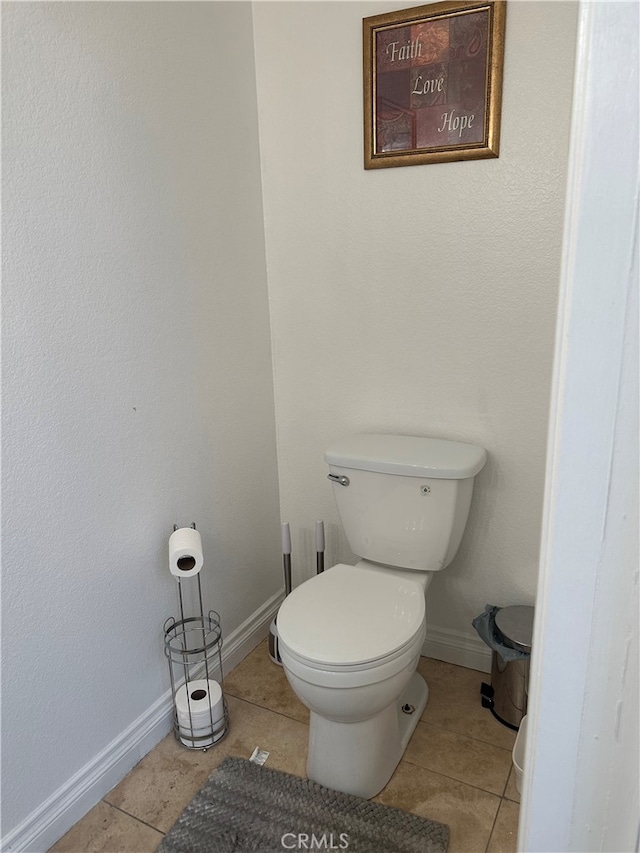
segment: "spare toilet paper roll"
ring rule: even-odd
[[[181,686],[176,693],[175,702],[179,727],[187,729],[211,728],[212,722],[214,726],[221,721],[224,715],[224,710],[221,686],[214,680],[198,679]]]
[[[200,533],[192,527],[176,529],[169,538],[169,565],[171,574],[179,578],[190,577],[200,572],[203,562],[202,542]]]
[[[221,688],[217,681],[201,679],[188,682],[177,691],[175,701],[178,718],[180,739],[185,746],[192,748],[207,748],[222,738],[227,730],[224,720],[224,707]]]

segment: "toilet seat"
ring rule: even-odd
[[[286,598],[278,613],[277,624],[280,644],[284,646],[288,657],[307,670],[348,674],[381,667],[397,670],[405,658],[415,656],[415,646],[421,646],[425,631],[425,604],[424,591],[418,583],[390,573],[374,572],[354,566],[339,564],[303,583]]]
[[[423,622],[423,627],[414,638],[414,642],[399,655],[389,658],[382,658],[363,667],[335,667],[330,669],[311,661],[307,661],[292,655],[284,642],[279,642],[279,652],[286,672],[309,684],[317,687],[338,689],[363,687],[376,684],[392,678],[405,669],[415,670],[426,634],[426,627]]]

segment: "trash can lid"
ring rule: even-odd
[[[534,606],[509,606],[498,610],[495,617],[495,624],[498,631],[507,646],[525,652],[531,652],[534,615]]]

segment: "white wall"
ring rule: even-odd
[[[328,520],[329,560],[353,560],[340,531],[322,454],[331,440],[354,431],[396,431],[466,440],[486,447],[490,460],[478,479],[467,531],[457,558],[431,584],[428,611],[431,632],[461,645],[475,637],[470,621],[487,604],[533,603],[536,586],[554,326],[560,263],[563,206],[578,3],[512,2],[508,4],[500,159],[366,171],[362,168],[362,96],[361,21],[364,16],[405,7],[407,3],[271,3],[255,3],[254,18],[267,255],[273,341],[280,487],[283,517],[291,520],[297,581],[311,573],[314,519]]]
[[[2,770],[2,830],[6,836],[118,737],[169,688],[161,631],[165,617],[177,611],[175,585],[167,570],[166,545],[173,523],[197,522],[203,534],[207,564],[203,581],[207,605],[219,607],[227,636],[281,587],[279,522],[271,364],[262,222],[251,11],[247,3],[7,3],[3,7],[4,255],[4,452]]]

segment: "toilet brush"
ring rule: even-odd
[[[285,591],[285,597],[289,595],[292,589],[291,566],[291,540],[289,523],[281,523],[281,529],[283,560]],[[269,656],[274,663],[282,666],[278,645],[277,618],[273,618],[270,627],[268,646]]]
[[[324,522],[320,520],[316,522],[316,572],[319,574],[324,571],[324,562],[325,540]]]

